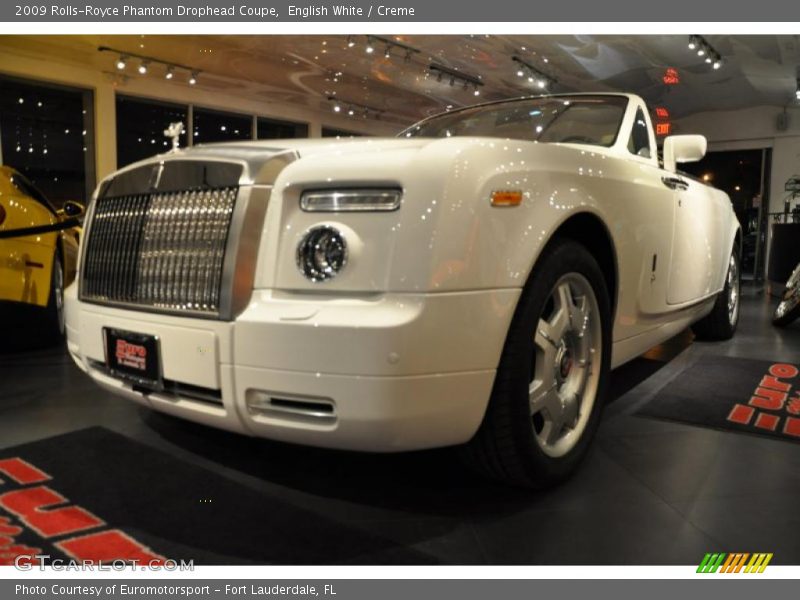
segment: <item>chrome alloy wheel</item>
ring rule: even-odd
[[[800,303],[800,265],[798,265],[792,273],[787,283],[783,298],[776,308],[773,318],[778,319],[782,318],[795,309]]]
[[[533,378],[529,387],[529,410],[535,439],[542,452],[553,458],[564,456],[577,444],[588,422],[597,395],[600,376],[603,343],[600,312],[595,294],[589,281],[580,273],[568,273],[560,278],[553,288],[537,325],[534,337],[534,363]]]
[[[791,295],[787,295],[778,305],[775,310],[774,315],[774,319],[780,319],[784,317],[793,310],[800,304],[800,290],[795,290]]]
[[[728,291],[728,299],[727,303],[729,323],[734,326],[738,320],[740,289],[740,281],[738,264],[734,255],[731,255],[727,277]]]

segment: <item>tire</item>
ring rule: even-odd
[[[541,489],[555,485],[571,475],[585,455],[599,423],[610,368],[611,313],[609,295],[603,274],[596,260],[583,246],[569,239],[555,240],[545,250],[523,290],[503,349],[487,411],[476,436],[461,450],[467,464],[490,478],[519,487]]]
[[[716,341],[727,340],[733,337],[738,324],[740,308],[740,271],[738,251],[735,247],[729,261],[728,270],[724,288],[717,296],[714,306],[709,314],[691,326],[696,338],[706,341]]]
[[[51,271],[51,277],[50,292],[44,316],[42,320],[42,336],[46,341],[54,343],[60,342],[64,338],[65,330],[64,299],[64,280],[62,264],[59,251],[55,253],[53,264]]]

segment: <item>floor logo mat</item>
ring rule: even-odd
[[[0,458],[0,565],[24,568],[40,564],[51,564],[62,555],[79,564],[108,564],[117,561],[135,565],[164,566],[167,560],[118,529],[111,528],[100,518],[84,508],[73,503],[53,488],[53,477],[20,457]]]
[[[0,451],[0,564],[14,564],[16,557],[42,554],[51,556],[50,561],[137,561],[139,566],[166,561],[166,567],[192,562],[196,565],[225,564],[435,564],[437,560],[400,542],[373,534],[368,525],[302,508],[297,493],[263,479],[248,485],[98,426]],[[274,460],[266,447],[261,460]]]
[[[788,363],[724,357],[702,357],[699,361],[680,374],[658,392],[654,398],[638,411],[639,415],[683,422],[710,427],[758,434],[788,441],[800,442],[800,368]]]

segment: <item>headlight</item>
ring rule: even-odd
[[[399,208],[402,195],[402,191],[398,189],[353,189],[351,190],[328,190],[308,191],[303,193],[300,200],[300,206],[302,210],[310,212],[358,212],[381,211],[392,211]]]
[[[298,247],[296,257],[298,266],[305,277],[314,282],[320,282],[328,280],[336,276],[347,263],[347,245],[345,239],[338,230],[330,226],[319,226],[311,229],[304,235]]]

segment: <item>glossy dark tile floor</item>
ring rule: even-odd
[[[97,424],[219,473],[266,495],[385,540],[387,548],[407,549],[434,562],[464,564],[697,564],[708,551],[774,552],[776,564],[800,564],[800,445],[643,418],[632,413],[703,353],[800,362],[800,322],[782,332],[768,324],[772,302],[756,289],[745,289],[739,333],[730,343],[698,343],[686,332],[614,373],[611,399],[594,446],[579,473],[562,487],[542,494],[508,489],[477,479],[463,469],[448,450],[384,456],[343,453],[289,446],[224,433],[153,413],[99,390],[57,349],[0,354],[0,449]],[[375,563],[375,557],[362,556],[362,562]]]

